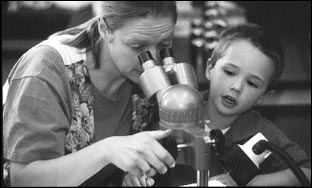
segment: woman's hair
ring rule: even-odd
[[[103,18],[106,24],[109,31],[112,32],[122,27],[128,20],[136,18],[153,17],[171,17],[175,24],[177,20],[177,9],[175,1],[100,1],[97,5],[100,10],[101,14],[78,26],[62,31],[55,33],[48,38],[52,38],[56,36],[66,35],[70,35],[74,37],[65,38],[62,43],[75,47],[80,48],[86,48],[87,51],[91,50],[92,51],[96,61],[95,68],[99,68],[99,52],[100,48],[99,44],[100,40],[100,35],[98,30],[98,26],[100,18]]]
[[[243,40],[247,40],[258,49],[272,60],[274,67],[274,71],[270,79],[269,84],[266,90],[267,91],[271,90],[276,84],[284,68],[284,55],[283,50],[279,42],[268,32],[259,26],[251,23],[247,23],[230,28],[227,29],[221,33],[219,41],[217,45],[212,53],[211,57],[208,61],[208,65],[209,64],[214,67],[218,59],[222,58],[230,44],[236,41]]]

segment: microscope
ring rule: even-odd
[[[224,142],[223,133],[219,130],[213,130],[209,132],[205,131],[203,120],[203,98],[199,92],[195,73],[191,64],[185,63],[176,63],[171,49],[165,48],[160,51],[161,65],[158,65],[149,51],[142,52],[138,57],[142,65],[144,71],[140,76],[140,85],[145,95],[148,99],[155,95],[159,106],[159,130],[173,129],[173,133],[162,142],[169,142],[175,146],[175,151],[171,151],[177,155],[177,150],[183,150],[184,158],[184,163],[190,166],[197,171],[197,186],[208,186],[209,173],[211,153],[222,149]]]

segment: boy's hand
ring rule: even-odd
[[[236,182],[233,180],[229,174],[219,174],[221,175],[214,176],[210,178],[209,177],[209,181],[215,180],[225,185],[226,186],[238,186]]]
[[[123,187],[130,186],[136,186],[136,187],[140,186],[145,187],[149,187],[153,185],[154,184],[154,180],[152,178],[145,175],[140,177],[135,176],[129,173],[124,177],[122,184]]]

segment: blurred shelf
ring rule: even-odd
[[[289,90],[291,89],[284,89],[286,90],[281,90],[274,92],[276,93],[265,95],[263,102],[256,106],[303,106],[307,105],[307,106],[311,105],[311,89],[295,89]]]
[[[2,52],[3,50],[8,51],[12,51],[16,52],[17,51],[21,51],[25,52],[26,51],[37,44],[43,40],[43,39],[9,39],[3,39],[2,42]],[[5,55],[7,54],[2,54]]]

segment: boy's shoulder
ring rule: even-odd
[[[277,127],[274,123],[263,116],[257,111],[253,109],[251,109],[240,115],[236,121],[232,124],[231,129],[233,140],[236,141],[242,140],[248,138],[249,138],[260,132],[266,137],[273,138],[277,134],[280,132]]]
[[[266,118],[257,111],[253,109],[251,109],[241,114],[240,115],[235,123],[240,125],[245,129],[252,128],[252,129],[256,128],[256,127],[261,129],[268,126],[269,127],[275,127],[275,124],[271,121]],[[249,126],[252,125],[254,126]]]

